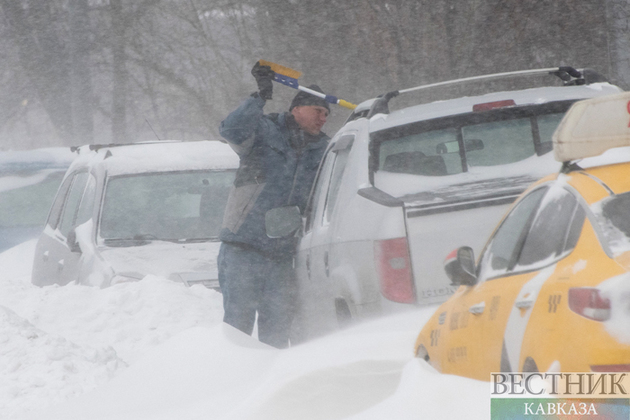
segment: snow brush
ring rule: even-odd
[[[336,104],[349,109],[355,109],[357,105],[331,95],[327,95],[323,93],[299,85],[298,80],[302,73],[298,71],[278,64],[263,60],[259,60],[259,64],[262,66],[268,66],[275,72],[274,81],[290,87],[310,94],[321,98],[325,100],[329,103]]]

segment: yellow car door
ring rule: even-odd
[[[535,275],[531,273],[517,274],[512,271],[523,241],[538,207],[546,191],[545,186],[536,189],[519,201],[505,218],[491,239],[482,255],[478,269],[478,281],[476,285],[464,289],[453,299],[446,315],[447,328],[444,332],[441,360],[441,371],[475,378],[481,380],[489,380],[489,371],[501,371],[501,365],[505,327],[512,307],[524,285]]]
[[[615,344],[607,345],[608,336],[602,323],[578,316],[570,308],[570,290],[574,288],[583,288],[587,290],[598,286],[603,281],[623,273],[628,270],[606,250],[607,246],[598,236],[597,229],[592,223],[598,217],[593,215],[587,217],[591,205],[611,195],[610,184],[585,173],[576,172],[564,176],[561,180],[575,196],[580,198],[573,214],[566,211],[557,218],[572,219],[564,234],[558,221],[548,217],[539,227],[548,242],[552,238],[566,238],[553,278],[544,285],[528,326],[521,348],[519,366],[529,368],[526,370],[548,371],[552,365],[565,371],[587,371],[591,368],[589,362],[593,360],[616,360],[611,349],[615,348]],[[616,183],[627,182],[626,171],[610,174]],[[591,358],[595,348],[600,349],[598,353],[606,353],[603,358]],[[627,184],[622,186],[621,191],[628,189]],[[591,347],[591,343],[598,344]]]
[[[557,295],[540,294],[548,281],[557,277],[556,272],[560,262],[570,254],[579,239],[585,217],[585,211],[578,202],[577,194],[559,183],[552,183],[533,191],[529,196],[544,190],[544,195],[537,206],[531,213],[528,224],[521,233],[508,271],[511,275],[487,281],[492,284],[493,293],[501,299],[496,308],[496,321],[486,329],[486,341],[495,343],[502,337],[500,364],[496,363],[498,347],[492,349],[494,354],[489,354],[490,371],[522,371],[539,370],[533,361],[522,358],[522,349],[526,332],[534,311],[550,311],[558,306]]]

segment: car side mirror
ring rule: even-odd
[[[444,261],[444,268],[448,277],[452,280],[452,285],[457,286],[463,285],[470,286],[475,285],[477,281],[474,252],[471,247],[465,246],[450,253]]]
[[[266,212],[265,217],[265,227],[268,238],[284,238],[293,236],[298,229],[302,227],[302,218],[299,207],[295,206],[288,206],[284,207],[274,208]]]
[[[68,246],[71,252],[76,253],[82,253],[79,243],[78,243],[75,229],[72,229],[68,234],[66,240]]]

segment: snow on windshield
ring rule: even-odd
[[[439,176],[428,176],[405,174],[382,171],[377,171],[374,176],[374,182],[375,186],[393,196],[398,197],[425,191],[437,190],[456,185],[492,179],[525,176],[530,177],[534,180],[558,171],[561,164],[555,161],[552,153],[548,153],[542,156],[532,156],[522,161],[504,165],[469,167],[469,171],[453,175]],[[495,189],[491,192],[499,192]]]

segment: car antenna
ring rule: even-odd
[[[145,116],[145,121],[146,121],[148,125],[154,133],[156,137],[159,141],[161,141],[160,137],[158,135],[146,117]]]

